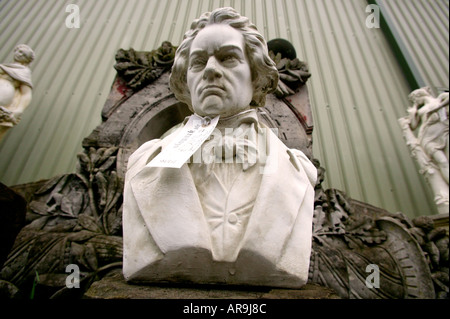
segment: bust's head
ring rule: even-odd
[[[14,52],[14,60],[19,63],[24,64],[29,64],[34,60],[35,56],[34,52],[28,45],[24,44],[20,44],[15,47]]]
[[[420,106],[424,104],[425,100],[426,97],[430,97],[432,93],[431,88],[429,87],[423,87],[418,89],[417,89],[410,93],[408,97],[409,101],[414,104],[420,105]]]
[[[171,89],[179,100],[187,104],[192,111],[202,116],[209,115],[233,115],[249,108],[264,105],[266,95],[276,89],[278,81],[278,71],[268,54],[266,41],[253,24],[247,18],[240,15],[232,8],[222,8],[204,14],[192,23],[191,28],[186,34],[176,53],[170,80]]]

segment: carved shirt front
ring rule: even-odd
[[[258,192],[261,181],[259,165],[242,165],[234,154],[223,151],[223,158],[218,160],[213,164],[192,163],[189,165],[203,210],[209,228],[211,239],[212,253],[215,260],[228,261],[234,261],[237,257]],[[256,112],[251,112],[237,120],[237,129],[255,134],[247,134],[246,138],[252,145],[257,145],[255,126],[257,125]],[[232,155],[234,163],[227,163],[231,160],[226,155]]]

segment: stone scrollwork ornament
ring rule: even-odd
[[[439,212],[448,214],[449,210],[449,105],[449,93],[445,92],[436,97],[432,95],[430,88],[425,87],[416,90],[410,93],[409,98],[412,104],[408,109],[408,115],[399,119],[398,121],[402,129],[404,138],[413,158],[416,160],[419,165],[421,174],[423,174],[430,186],[435,196],[435,202]]]
[[[401,213],[393,214],[350,199],[343,192],[333,189],[323,190],[321,184],[324,170],[315,160],[319,173],[319,181],[316,186],[316,192],[313,228],[313,240],[309,278],[309,282],[320,284],[334,289],[342,298],[359,299],[447,298],[449,282],[448,271],[448,235],[445,228],[436,228],[431,218],[427,216],[419,217],[411,221]]]
[[[34,192],[26,218],[27,225],[21,230],[9,255],[1,271],[1,278],[25,291],[30,288],[34,279],[38,277],[36,297],[45,298],[53,298],[77,295],[81,297],[85,290],[99,275],[110,269],[121,267],[122,249],[121,225],[123,180],[116,175],[115,168],[117,147],[110,148],[91,148],[78,155],[79,163],[77,173],[57,176],[49,180]],[[66,285],[67,272],[65,268],[69,265],[75,265],[79,268],[81,289],[70,290]]]

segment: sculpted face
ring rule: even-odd
[[[30,63],[31,61],[30,57],[31,55],[31,49],[23,45],[20,45],[16,47],[14,51],[14,59],[16,62],[23,63]]]
[[[237,30],[227,25],[221,24],[213,24],[201,30],[191,44],[187,77],[187,82],[191,97],[193,110],[200,116],[213,115],[230,116],[250,108],[253,92],[252,80],[250,66],[246,54],[243,35]]]

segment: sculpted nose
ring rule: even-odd
[[[210,57],[208,60],[206,67],[205,66],[203,77],[204,79],[213,80],[217,78],[221,78],[222,77],[222,73],[215,57]]]

